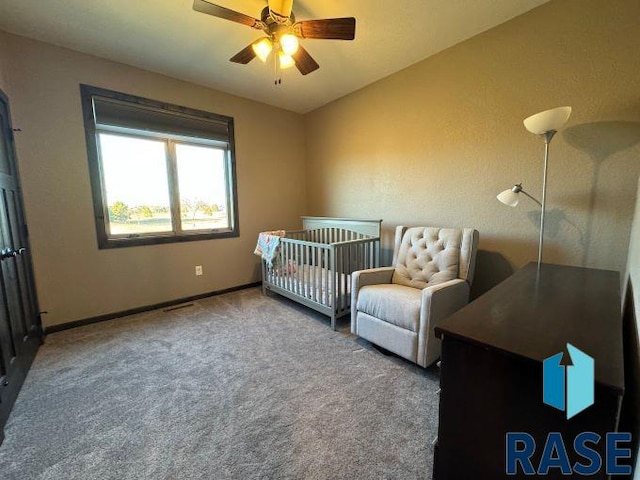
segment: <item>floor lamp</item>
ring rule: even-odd
[[[538,269],[540,268],[542,261],[547,190],[547,178],[549,155],[549,147],[551,140],[559,128],[561,128],[568,120],[571,114],[572,108],[568,106],[564,106],[544,111],[531,116],[525,119],[523,123],[527,130],[542,137],[545,143],[543,181],[542,202],[540,202],[532,196],[523,190],[522,185],[518,184],[513,187],[500,193],[497,197],[501,202],[509,206],[514,207],[518,204],[518,195],[522,193],[533,200],[540,205],[541,209],[540,229],[538,259]]]

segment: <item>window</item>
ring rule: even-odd
[[[81,91],[98,243],[100,248],[108,248],[238,236],[238,223],[235,178],[233,119],[212,113],[175,106],[81,84]]]

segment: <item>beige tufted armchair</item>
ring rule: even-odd
[[[365,339],[424,367],[429,366],[440,357],[440,340],[435,337],[434,328],[439,322],[467,304],[475,266],[475,260],[479,234],[475,229],[460,229],[421,227],[408,228],[400,226],[396,228],[393,266],[360,271],[352,273],[351,332]]]

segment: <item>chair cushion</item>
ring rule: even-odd
[[[364,286],[359,290],[357,302],[357,310],[397,326],[414,332],[418,332],[422,294],[421,290],[411,287],[394,284],[383,284],[377,285]]]
[[[397,254],[394,274],[392,280],[394,284],[402,285],[421,289],[457,278],[459,271],[460,252],[462,239],[462,230],[446,228],[415,227],[407,229],[403,236],[400,244],[397,248]]]

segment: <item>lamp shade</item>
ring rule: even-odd
[[[282,50],[286,55],[293,56],[297,51],[299,47],[299,42],[296,36],[292,34],[286,33],[280,37],[280,45]]]
[[[551,131],[556,131],[566,123],[570,116],[572,109],[569,105],[562,107],[558,107],[535,114],[525,119],[523,123],[526,129],[532,133],[541,135]]]
[[[252,44],[252,48],[257,57],[263,62],[265,62],[269,56],[273,48],[273,45],[270,39],[265,36]]]
[[[289,68],[295,65],[295,60],[289,55],[280,50],[279,55],[280,68],[285,69]]]
[[[502,203],[508,206],[512,207],[516,207],[519,202],[519,195],[511,189],[507,189],[500,193],[496,198]]]

